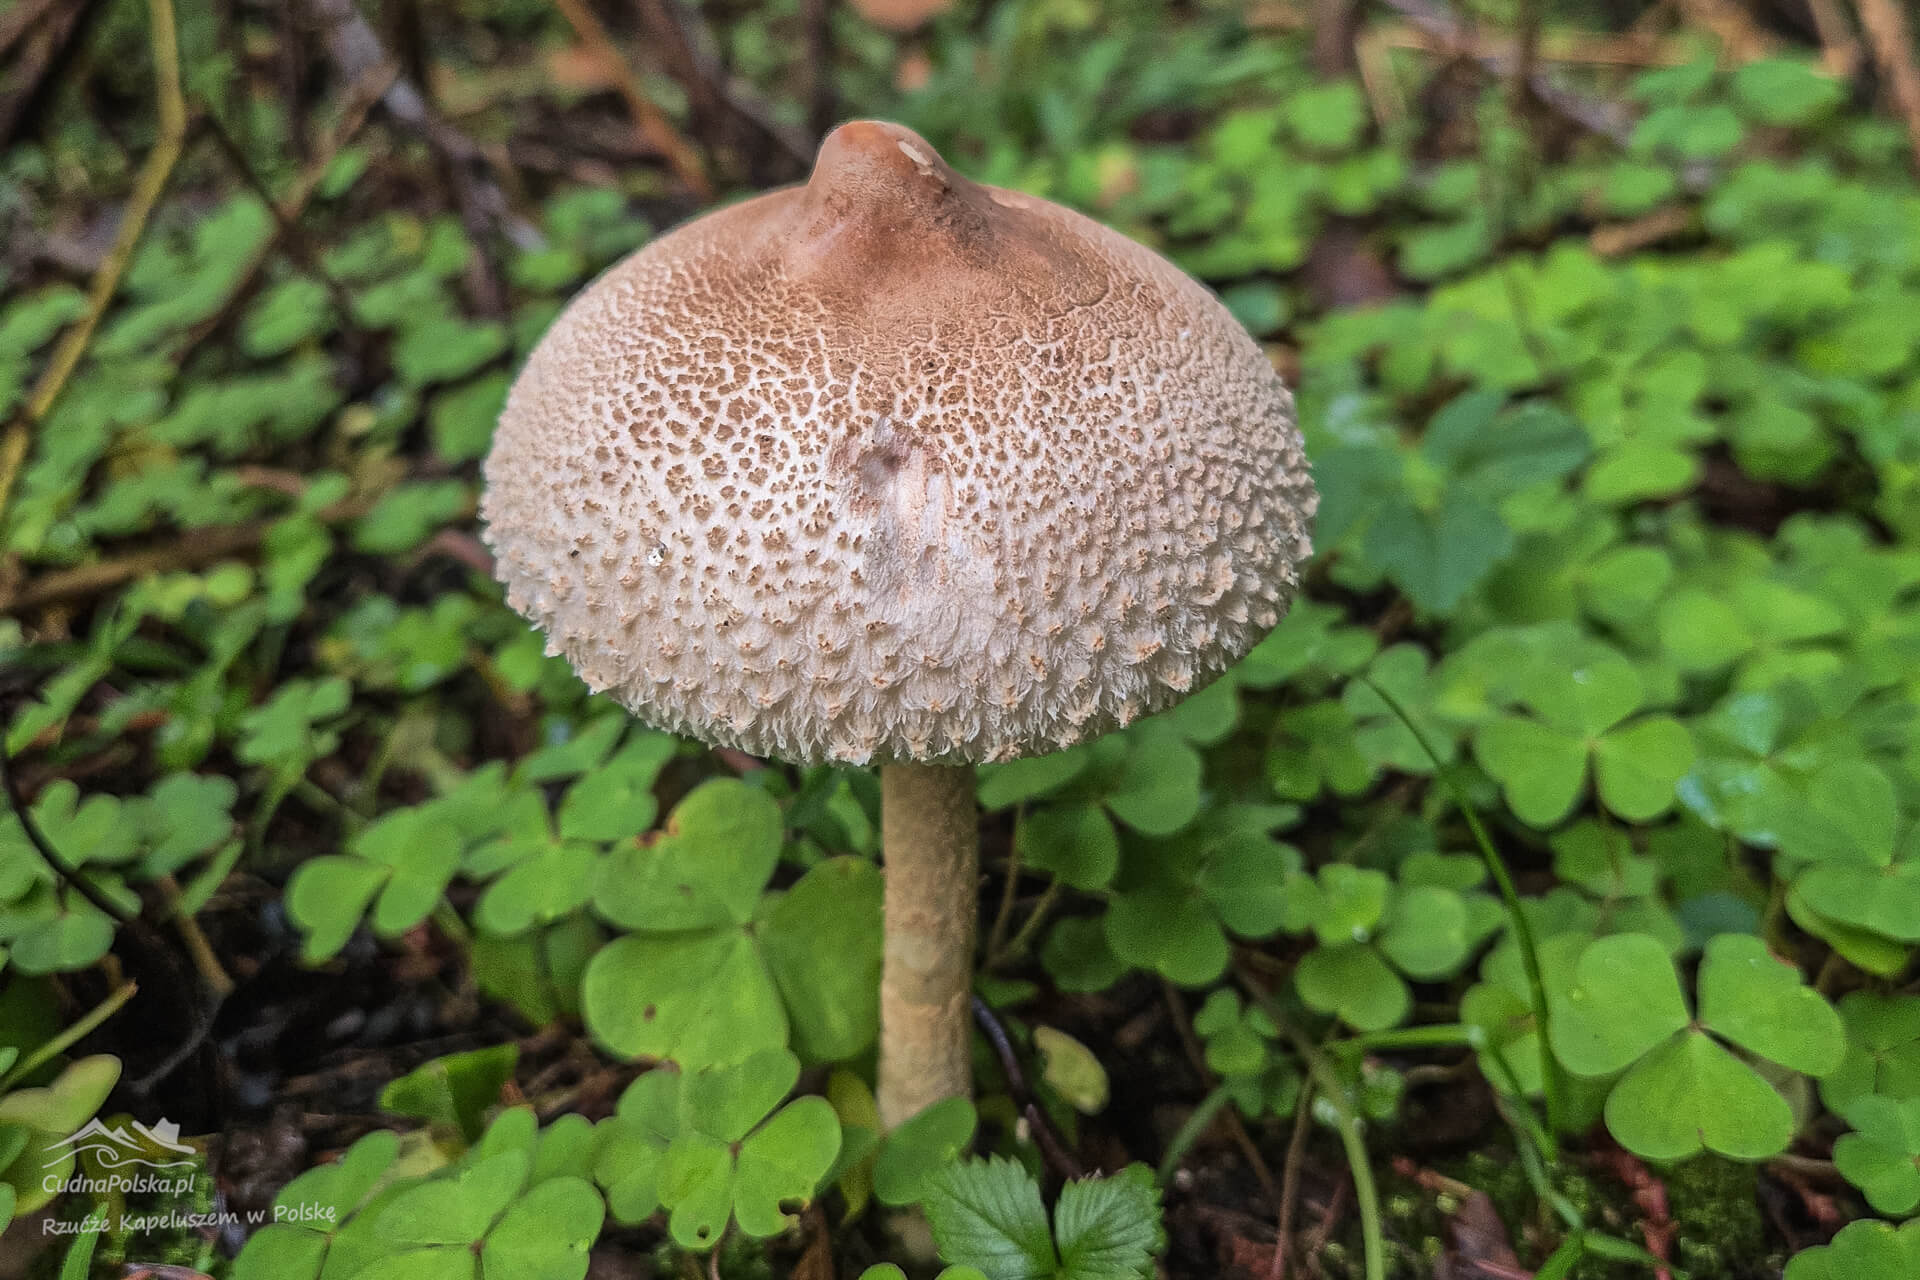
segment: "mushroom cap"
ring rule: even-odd
[[[1242,657],[1281,617],[1300,580],[1316,500],[1287,390],[1260,349],[1209,292],[1157,254],[1064,207],[958,176],[919,135],[893,124],[844,124],[825,140],[810,181],[701,216],[617,264],[571,303],[536,348],[510,392],[486,466],[482,516],[510,604],[536,623],[588,684],[659,727],[758,755],[813,762],[998,761],[1062,748],[1168,706]]]

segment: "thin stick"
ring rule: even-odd
[[[0,1089],[7,1088],[82,1039],[96,1029],[128,1002],[139,990],[137,982],[127,981],[115,989],[100,1004],[29,1054],[18,1060],[0,1079]]]
[[[1361,1219],[1365,1277],[1369,1280],[1385,1280],[1385,1243],[1378,1191],[1365,1144],[1362,1122],[1345,1085],[1326,1054],[1288,1021],[1275,1000],[1238,965],[1234,971],[1251,998],[1266,1012],[1281,1032],[1292,1042],[1320,1093],[1334,1111],[1335,1124],[1350,1168],[1357,1210]]]
[[[988,968],[997,968],[1025,956],[1038,931],[1063,893],[1063,882],[1056,876],[1051,880],[1032,910],[1002,952],[990,954]]]
[[[223,999],[232,994],[236,985],[219,960],[217,954],[193,913],[185,908],[176,878],[170,873],[158,878],[157,882],[171,910],[175,925],[181,936],[197,971],[215,998]]]
[[[884,945],[880,1008],[878,1107],[883,1128],[892,1129],[939,1100],[971,1095],[970,1005],[978,895],[978,826],[973,767],[897,763],[882,767],[882,839],[884,855]]]
[[[1823,47],[1823,66],[1830,74],[1843,79],[1851,78],[1859,68],[1862,54],[1859,44],[1837,0],[1809,0],[1808,8]]]
[[[1003,875],[1002,899],[987,937],[985,950],[991,968],[1002,953],[1016,903],[1018,882],[1021,868],[1020,829],[1025,819],[1024,806],[1015,813],[1014,834],[1010,844],[1008,860]]]
[[[73,888],[100,913],[122,926],[132,924],[133,916],[105,896],[57,851],[33,815],[19,787],[10,753],[7,748],[4,733],[0,733],[0,788],[30,844],[60,885]]]
[[[1282,1174],[1281,1201],[1278,1218],[1275,1255],[1270,1269],[1269,1280],[1284,1280],[1288,1266],[1294,1209],[1298,1197],[1299,1179],[1304,1160],[1314,1082],[1309,1079],[1301,1083]]]
[[[0,438],[0,518],[4,514],[37,428],[49,414],[81,360],[131,260],[151,214],[181,154],[186,133],[186,108],[180,80],[176,23],[172,0],[148,0],[151,47],[156,74],[157,137],[128,198],[114,242],[91,281],[85,313],[64,335],[29,396],[23,412]]]
[[[1229,1109],[1224,1112],[1224,1124],[1228,1134],[1242,1153],[1268,1200],[1278,1209],[1280,1190],[1269,1168],[1236,1109]],[[1203,1081],[1213,1081],[1215,1077],[1205,1060],[1205,1052],[1192,1028],[1183,998],[1171,981],[1162,979],[1162,993],[1174,1023],[1176,1033],[1190,1062]]]
[[[1538,1033],[1542,1078],[1548,1116],[1547,1134],[1551,1141],[1566,1112],[1559,1075],[1549,1042],[1549,1015],[1538,951],[1531,925],[1522,910],[1517,891],[1505,865],[1472,804],[1447,772],[1432,744],[1397,699],[1376,682],[1363,675],[1355,677],[1372,690],[1400,720],[1435,766],[1436,775],[1455,803],[1475,839],[1485,863],[1500,892],[1521,956]]]
[[[1000,1061],[1011,1094],[1026,1120],[1045,1161],[1061,1178],[1070,1180],[1084,1177],[1084,1169],[1068,1149],[1040,1107],[1029,1086],[1010,1038],[997,1016],[983,998],[976,995],[970,1000],[974,1016]]]
[[[39,28],[47,13],[60,0],[24,0],[0,19],[0,57],[4,57],[21,36]]]
[[[1192,1111],[1169,1142],[1156,1172],[1156,1181],[1163,1187],[1169,1183],[1187,1153],[1214,1121],[1222,1109],[1231,1103],[1230,1088],[1224,1082],[1215,1086]]]
[[[600,62],[602,73],[611,81],[627,105],[637,133],[654,150],[658,152],[682,184],[702,201],[712,200],[715,191],[699,154],[659,107],[642,92],[635,73],[613,43],[604,25],[583,0],[552,0],[586,48]]]
[[[1592,100],[1568,90],[1543,73],[1535,72],[1528,81],[1531,91],[1540,102],[1589,131],[1610,138],[1623,147],[1629,142],[1633,125],[1628,115],[1614,104]],[[1461,52],[1497,76],[1511,75],[1517,55],[1478,47],[1455,16],[1424,0],[1386,0],[1389,7],[1403,15],[1412,25],[1449,48]]]
[[[22,613],[37,607],[85,599],[153,573],[196,568],[248,551],[263,541],[278,521],[267,520],[241,525],[218,525],[192,529],[169,543],[116,558],[45,574],[22,585],[12,595],[0,595],[0,617]],[[370,499],[351,498],[321,509],[317,517],[323,524],[338,524],[364,514],[372,508]]]
[[[700,13],[682,8],[675,0],[638,0],[638,7],[651,37],[659,47],[668,71],[681,83],[693,105],[695,116],[713,119],[726,115],[771,143],[803,172],[813,164],[813,148],[810,141],[777,120],[770,107],[745,83],[730,83],[724,68],[703,47],[696,35],[707,35]]]
[[[275,237],[267,247],[282,243],[300,268],[318,279],[327,291],[344,324],[354,325],[353,300],[343,285],[328,271],[308,244],[296,221],[325,170],[309,165],[307,171],[312,177],[311,181],[303,180],[296,185],[295,198],[283,203],[275,199],[258,174],[254,172],[244,150],[221,123],[216,114],[209,112],[202,117],[205,127],[242,181],[271,213],[275,223]],[[228,308],[244,294],[265,255],[261,254],[251,261],[239,288],[229,294]]]
[[[1905,124],[1914,153],[1916,167],[1920,169],[1920,68],[1916,68],[1912,39],[1901,5],[1894,0],[1856,0],[1861,21],[1888,85],[1892,99]]]

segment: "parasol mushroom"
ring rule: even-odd
[[[510,603],[542,628],[588,684],[660,727],[763,757],[882,766],[885,931],[878,1100],[889,1128],[936,1100],[969,1092],[969,1000],[978,885],[974,765],[1063,749],[1166,707],[1231,665],[1277,623],[1298,583],[1316,500],[1287,392],[1265,356],[1213,296],[1157,254],[1062,206],[962,178],[918,134],[889,123],[843,124],[824,141],[810,181],[705,215],[622,261],[572,302],[539,344],[511,390],[485,470],[484,521]]]

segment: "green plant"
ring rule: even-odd
[[[611,1117],[535,1119],[515,1104],[541,1062],[480,1037],[389,1082],[378,1104],[393,1125],[292,1182],[233,1270],[241,1278],[582,1273],[588,1249],[659,1237],[734,1277],[802,1204],[848,1235],[916,1204],[949,1235],[949,1277],[1143,1273],[1151,1196],[1139,1169],[1046,1203],[1045,1125],[1080,1159],[1117,1152],[1158,1165],[1168,1223],[1203,1240],[1245,1150],[1208,1141],[1233,1122],[1276,1168],[1298,1118],[1305,1169],[1346,1162],[1356,1197],[1330,1245],[1379,1275],[1405,1236],[1377,1179],[1436,1066],[1477,1063],[1499,1105],[1471,1140],[1513,1173],[1500,1203],[1522,1266],[1548,1277],[1648,1262],[1627,1209],[1568,1183],[1599,1126],[1671,1184],[1713,1167],[1833,1153],[1843,1214],[1913,1212],[1920,999],[1902,987],[1920,939],[1915,658],[1920,658],[1920,202],[1907,137],[1799,51],[1631,71],[1542,62],[1565,96],[1524,101],[1465,62],[1394,48],[1360,80],[1321,77],[1303,39],[1212,6],[1096,6],[1035,0],[962,7],[902,45],[836,12],[833,86],[846,112],[903,118],[982,178],[1070,204],[1196,271],[1289,372],[1323,498],[1302,599],[1243,663],[1169,712],[1072,751],[981,768],[984,946],[973,979],[1023,1079],[980,1050],[978,1106],[948,1102],[883,1135],[873,1089],[883,783],[861,769],[765,767],[628,725],[500,601],[471,537],[479,475],[514,370],[573,290],[693,207],[643,153],[606,170],[614,94],[526,87],[499,50],[565,45],[572,31],[542,3],[483,0],[438,15],[425,57],[446,122],[480,141],[464,200],[390,111],[333,137],[351,92],[314,53],[297,78],[317,120],[295,121],[202,14],[183,12],[179,56],[196,129],[92,117],[99,103],[162,101],[139,5],[95,7],[36,93],[43,119],[0,158],[0,219],[52,251],[13,263],[0,313],[0,715],[23,804],[0,820],[0,1152],[13,1212],[88,1213],[39,1191],[39,1154],[107,1107],[130,1000],[182,984],[147,967],[153,942],[196,952],[200,998],[220,987],[225,951],[284,906],[305,960],[355,980],[395,950],[441,962],[459,993],[633,1077]],[[722,6],[703,16],[747,115],[798,121],[807,45],[786,6]],[[1915,1229],[1863,1220],[1788,1262],[1790,1280],[1908,1276]],[[60,279],[104,210],[127,210],[125,277]],[[712,113],[651,73],[641,86],[697,143]],[[68,1271],[138,1260],[105,1229],[80,1233]],[[713,157],[779,171],[747,120]],[[244,31],[249,63],[293,57],[258,23]],[[1131,1127],[1101,1091],[1166,1123]],[[268,207],[306,191],[285,228]]]
[[[956,1162],[934,1175],[921,1200],[943,1259],[956,1265],[945,1274],[949,1280],[964,1280],[970,1270],[991,1280],[1136,1280],[1151,1273],[1151,1257],[1162,1240],[1158,1194],[1148,1169],[1137,1164],[1111,1177],[1075,1180],[1063,1187],[1050,1219],[1037,1183],[1018,1164],[1002,1159]]]

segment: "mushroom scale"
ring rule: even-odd
[[[853,122],[829,135],[810,181],[702,216],[617,264],[572,303],[538,345],[509,395],[486,467],[482,516],[511,605],[536,622],[588,683],[659,727],[751,753],[798,762],[985,762],[1056,750],[1168,706],[1242,657],[1283,615],[1308,555],[1315,498],[1288,392],[1258,347],[1211,294],[1157,254],[1062,206],[961,178],[914,132],[887,123]]]

